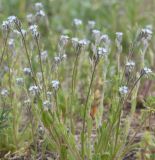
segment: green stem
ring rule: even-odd
[[[41,72],[42,76],[44,89],[45,95],[46,99],[47,97],[47,95],[46,92],[47,94],[46,89],[45,79],[44,76],[43,69],[41,57],[41,53],[39,45],[38,39],[35,35],[35,38],[38,50],[39,60]]]
[[[32,66],[30,57],[28,51],[25,38],[23,34],[20,26],[16,23],[17,30],[19,31],[22,37],[22,41],[25,49],[26,55],[28,60],[29,66],[31,70],[32,74],[32,78],[35,84],[35,85],[39,87],[39,85],[37,85],[37,82],[35,78],[35,74],[33,70],[33,67]]]
[[[7,42],[9,34],[9,30],[7,33],[7,35],[4,42],[4,47],[2,53],[2,55],[0,59],[0,67],[1,65],[4,57],[5,49],[6,51]]]
[[[83,125],[82,129],[81,142],[81,148],[83,160],[85,155],[85,150],[84,146],[85,142],[85,135],[84,137],[85,130],[86,118],[88,106],[88,102],[89,98],[92,85],[96,69],[96,67],[98,63],[99,57],[97,57],[95,62],[94,67],[92,74],[90,83],[86,99],[86,102],[84,108],[84,114]]]
[[[72,76],[72,88],[71,95],[72,97],[71,98],[70,113],[71,132],[74,133],[74,129],[73,116],[73,104],[75,92],[76,81],[77,73],[78,63],[80,51],[80,49],[78,46],[76,53],[76,55],[73,69]]]

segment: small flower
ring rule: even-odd
[[[99,56],[103,56],[107,55],[107,50],[104,48],[99,47],[97,50],[97,55]]]
[[[24,84],[24,79],[20,77],[18,78],[16,78],[16,83],[21,86]]]
[[[6,89],[2,89],[1,92],[1,96],[6,97],[8,96],[8,90]]]
[[[100,41],[106,42],[110,39],[109,38],[107,34],[103,34],[100,38]]]
[[[63,60],[67,58],[67,56],[68,55],[64,54],[61,56],[61,60]]]
[[[43,4],[41,2],[37,2],[37,4],[36,2],[34,7],[36,11],[39,11],[43,9]]]
[[[57,80],[53,80],[52,83],[52,87],[56,90],[58,90],[59,86],[59,81]]]
[[[25,101],[24,99],[24,104],[29,105],[30,105],[30,101],[31,103],[30,99],[26,99]]]
[[[95,27],[96,22],[94,21],[88,21],[88,29],[91,30]]]
[[[47,110],[50,109],[51,105],[50,101],[47,100],[43,102],[43,106],[45,111],[49,111]]]
[[[77,37],[73,37],[71,40],[72,44],[74,49],[77,49],[79,41]]]
[[[7,19],[7,20],[9,23],[10,27],[14,27],[15,24],[18,25],[19,28],[21,25],[21,24],[19,20],[16,16],[12,15],[14,16],[9,16]]]
[[[41,81],[42,79],[42,73],[41,72],[37,72],[37,74],[36,75],[38,80]]]
[[[101,32],[98,30],[94,29],[93,31],[92,29],[92,34],[95,39],[98,39],[100,36]]]
[[[77,26],[81,26],[82,24],[82,20],[78,19],[74,19],[73,22],[74,25]]]
[[[39,37],[38,26],[36,25],[31,25],[29,28],[30,32],[31,30],[32,35],[34,38],[38,38]]]
[[[29,68],[24,68],[23,70],[25,75],[30,75],[31,73],[31,69]]]
[[[8,44],[11,50],[12,49],[13,49],[15,44],[14,43],[14,39],[9,39]]]
[[[27,34],[26,30],[22,29],[21,28],[21,32],[23,36],[26,36],[26,32]]]
[[[121,86],[119,89],[120,94],[124,95],[128,93],[128,87],[126,86]]]
[[[46,62],[46,61],[48,57],[48,53],[45,49],[45,51],[41,52],[41,58],[42,62]]]
[[[86,48],[89,44],[90,42],[86,39],[81,39],[83,40],[79,40],[78,45],[82,48]]]
[[[47,90],[47,94],[46,92],[48,100],[51,100],[52,94],[52,92],[48,91]]]
[[[144,41],[145,40],[150,40],[152,37],[152,33],[153,33],[151,29],[149,28],[143,28],[141,31],[139,36],[140,40]]]
[[[61,58],[59,56],[55,56],[57,57],[54,57],[54,60],[56,64],[59,64],[61,62]]]
[[[122,43],[123,33],[121,32],[116,32],[116,42],[120,44]]]
[[[61,35],[59,42],[59,47],[62,48],[63,48],[67,45],[69,37],[66,35]]]
[[[144,67],[141,72],[142,75],[146,75],[145,74],[147,75],[153,72],[152,71],[150,68]]]
[[[10,28],[9,22],[7,21],[3,21],[2,24],[2,30],[4,31],[8,31]]]
[[[103,43],[103,45],[106,49],[108,52],[109,54],[110,50],[111,40],[110,40],[108,35],[106,34],[105,34],[101,36],[100,39],[100,43]]]
[[[38,86],[33,85],[35,86],[31,86],[29,87],[29,91],[32,95],[36,96],[35,95],[39,93],[39,89]]]
[[[45,13],[43,10],[39,10],[41,11],[37,11],[36,16],[36,17],[41,18],[41,17],[45,17],[46,14]]]
[[[29,24],[30,22],[32,24],[34,21],[34,15],[31,13],[27,15],[26,18]]]
[[[131,72],[135,66],[135,62],[131,61],[130,61],[126,63],[126,68],[129,69],[127,70]]]
[[[21,35],[19,31],[15,29],[14,29],[12,33],[13,33],[13,37],[19,37]]]

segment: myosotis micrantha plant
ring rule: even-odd
[[[89,21],[87,27],[84,27],[84,23],[79,19],[74,19],[72,29],[70,35],[61,35],[55,51],[46,51],[42,42],[42,36],[39,32],[39,20],[45,18],[46,22],[48,21],[41,3],[35,3],[36,14],[34,17],[30,14],[27,16],[29,27],[27,31],[23,29],[23,25],[17,17],[11,15],[2,25],[3,37],[4,43],[0,58],[0,66],[3,70],[0,86],[1,91],[0,114],[0,135],[2,140],[0,142],[0,149],[6,153],[10,151],[15,152],[20,150],[23,152],[28,147],[32,149],[36,158],[38,150],[37,146],[39,139],[43,140],[42,152],[41,156],[45,156],[46,149],[53,153],[57,153],[58,157],[63,160],[68,159],[95,159],[123,159],[124,156],[139,145],[133,143],[134,137],[128,138],[132,120],[136,105],[135,103],[142,77],[143,78],[153,73],[150,68],[145,67],[145,57],[152,35],[152,28],[147,26],[143,29],[135,36],[134,43],[129,50],[129,53],[124,61],[125,65],[121,64],[123,48],[122,42],[124,33],[117,31],[114,45],[107,34],[103,34],[100,30],[95,29],[95,21]],[[126,106],[129,100],[131,100],[131,110],[128,114],[127,120],[122,123],[122,117]],[[133,54],[138,48],[140,51],[141,64],[136,64]],[[107,97],[112,99],[109,103],[110,108],[103,104]],[[97,92],[95,90],[95,85],[99,83],[99,79],[102,81]],[[93,106],[93,95],[99,94],[95,100]],[[115,62],[110,59],[111,55],[117,58]],[[83,75],[86,78],[80,79]],[[53,57],[53,53],[58,53]],[[31,148],[31,143],[35,148]],[[80,34],[82,31],[85,35]]]

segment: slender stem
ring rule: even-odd
[[[47,95],[46,92],[47,94],[46,89],[45,79],[44,76],[43,69],[41,57],[41,53],[39,45],[38,39],[35,35],[35,38],[38,50],[39,59],[40,67],[42,75],[43,83],[45,94],[46,99],[47,97]]]
[[[136,85],[144,74],[141,74],[139,78],[137,79],[133,85],[133,86],[128,94],[125,99],[122,106],[124,106],[132,92]],[[119,116],[119,120],[117,126],[116,138],[115,143],[115,149],[117,147],[117,143],[119,131],[120,126],[121,116],[122,109],[120,107]],[[120,103],[119,102],[119,104],[120,104]]]
[[[82,146],[81,147],[83,160],[84,158],[85,154],[84,156],[85,153],[84,148],[85,136],[84,138],[85,129],[86,119],[86,115],[88,107],[88,102],[89,98],[92,85],[95,73],[97,64],[98,64],[99,57],[97,57],[95,62],[94,67],[92,74],[90,83],[87,95],[86,100],[86,102],[84,108],[84,114],[83,125],[81,139],[81,144]]]
[[[32,135],[33,139],[34,146],[35,150],[35,155],[36,157],[37,149],[37,144],[35,134],[33,121],[33,117],[31,109],[31,108],[30,104],[27,108],[28,108],[28,113],[30,116],[31,130]]]
[[[14,142],[16,146],[17,149],[18,147],[17,134],[17,130],[16,115],[16,109],[17,108],[13,107],[13,96],[12,85],[12,81],[11,66],[11,62],[9,56],[11,55],[7,54],[8,65],[9,69],[9,80],[8,84],[9,82],[10,96],[10,106],[13,111],[12,114],[13,112],[13,122],[12,120],[13,124],[13,131],[14,135],[13,133],[14,137]]]
[[[9,35],[9,31],[8,31],[4,42],[4,46],[1,57],[0,58],[0,66],[1,66],[4,56],[5,51],[7,44],[8,37]]]
[[[126,97],[123,104],[124,107],[124,105],[130,96],[132,92],[136,85],[142,77],[144,74],[141,74],[139,78],[137,79],[133,85],[133,86],[130,90],[130,91]]]
[[[70,117],[71,123],[70,121],[71,125],[71,132],[74,133],[74,129],[73,118],[73,105],[75,90],[76,83],[77,71],[78,63],[80,51],[80,49],[78,46],[76,53],[76,55],[73,69],[72,76],[72,89],[71,94],[72,98],[71,98],[70,113]]]
[[[75,59],[73,71],[72,76],[72,95],[74,92],[75,88],[75,84],[77,72],[77,67],[79,54],[79,49],[77,49],[76,58]]]
[[[35,84],[35,85],[39,87],[39,85],[37,85],[37,82],[35,78],[35,73],[34,73],[31,61],[28,51],[25,38],[23,34],[20,26],[16,23],[17,30],[19,31],[22,37],[22,39],[25,50],[28,61],[29,65],[31,69],[32,74],[32,78]]]

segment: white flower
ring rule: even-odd
[[[52,83],[52,87],[56,90],[58,90],[59,86],[59,81],[57,80],[53,80]]]
[[[21,28],[22,35],[25,36],[26,36],[26,30],[22,29]]]
[[[75,19],[74,18],[73,23],[75,26],[78,26],[82,25],[82,20],[78,19]]]
[[[24,101],[24,104],[30,104],[31,100],[30,102],[30,99],[28,99]]]
[[[116,32],[116,39],[120,44],[122,41],[123,33],[121,32]]]
[[[102,33],[98,30],[94,29],[93,31],[92,29],[92,34],[95,39],[99,37],[100,37],[100,33]]]
[[[141,74],[147,74],[147,75],[153,72],[152,71],[150,68],[144,67],[141,72]]]
[[[41,53],[41,59],[44,63],[47,59],[48,57],[48,52],[46,50],[42,52]]]
[[[9,39],[8,44],[11,50],[12,49],[13,49],[15,44],[14,43],[14,39]]]
[[[72,44],[75,49],[77,49],[79,41],[77,37],[73,37],[71,40]]]
[[[100,38],[100,41],[106,42],[110,39],[109,38],[107,34],[103,34]]]
[[[19,85],[23,85],[24,83],[24,79],[20,77],[18,78],[16,78],[16,83]]]
[[[32,35],[34,38],[38,38],[39,37],[38,26],[36,25],[31,25],[29,28],[30,32],[31,30]]]
[[[99,56],[103,56],[107,55],[107,50],[104,48],[99,47],[97,50],[98,57]]]
[[[29,68],[24,68],[23,70],[25,75],[30,75],[31,73],[31,69]]]
[[[35,95],[39,93],[39,89],[38,86],[37,86],[33,85],[35,86],[30,86],[29,88],[29,92],[33,95]]]
[[[127,62],[126,64],[127,70],[128,68],[130,72],[135,66],[135,62],[131,61]]]
[[[92,35],[94,39],[96,44],[98,44],[100,41],[101,32],[98,30],[94,29],[93,31],[92,29]]]
[[[80,47],[84,47],[83,48],[88,46],[89,42],[87,39],[82,39],[81,41],[80,39],[78,43]]]
[[[126,86],[121,86],[119,89],[120,94],[124,95],[128,93],[128,87]]]
[[[31,13],[27,15],[26,18],[29,23],[33,23],[34,21],[34,15]]]
[[[6,89],[2,89],[1,92],[1,96],[6,97],[8,96],[8,90]]]
[[[35,3],[35,7],[34,5],[36,11],[42,10],[43,8],[43,4],[40,2]]]
[[[61,35],[59,42],[59,47],[62,48],[66,46],[68,42],[69,37],[66,35]]]
[[[152,32],[153,33],[151,29],[147,28],[145,28],[141,30],[141,33],[143,37],[142,38],[149,40],[150,40],[152,36]]]
[[[17,27],[21,26],[21,24],[19,20],[16,16],[9,16],[7,19],[7,20],[9,23],[10,27],[14,27],[15,24],[19,26]]]
[[[4,31],[8,31],[10,28],[9,22],[7,21],[3,21],[2,24],[2,30]]]
[[[67,58],[67,56],[68,55],[64,54],[61,56],[61,60],[63,60]]]
[[[88,21],[88,27],[90,30],[94,28],[96,23],[95,21]]]
[[[46,14],[45,13],[43,10],[39,10],[36,14],[36,16],[43,17],[45,17]]]
[[[48,110],[51,106],[51,105],[50,101],[47,100],[43,102],[43,106],[45,111],[49,111]]]
[[[7,19],[10,24],[12,24],[17,21],[17,17],[15,16],[9,16]]]
[[[42,72],[37,72],[37,74],[36,75],[38,80],[41,81],[42,79]]]
[[[103,34],[100,38],[100,42],[102,42],[104,46],[107,50],[109,53],[110,51],[111,40],[110,40],[108,35],[107,34]]]
[[[61,62],[61,58],[58,56],[54,57],[55,64],[56,62],[57,64]]]

